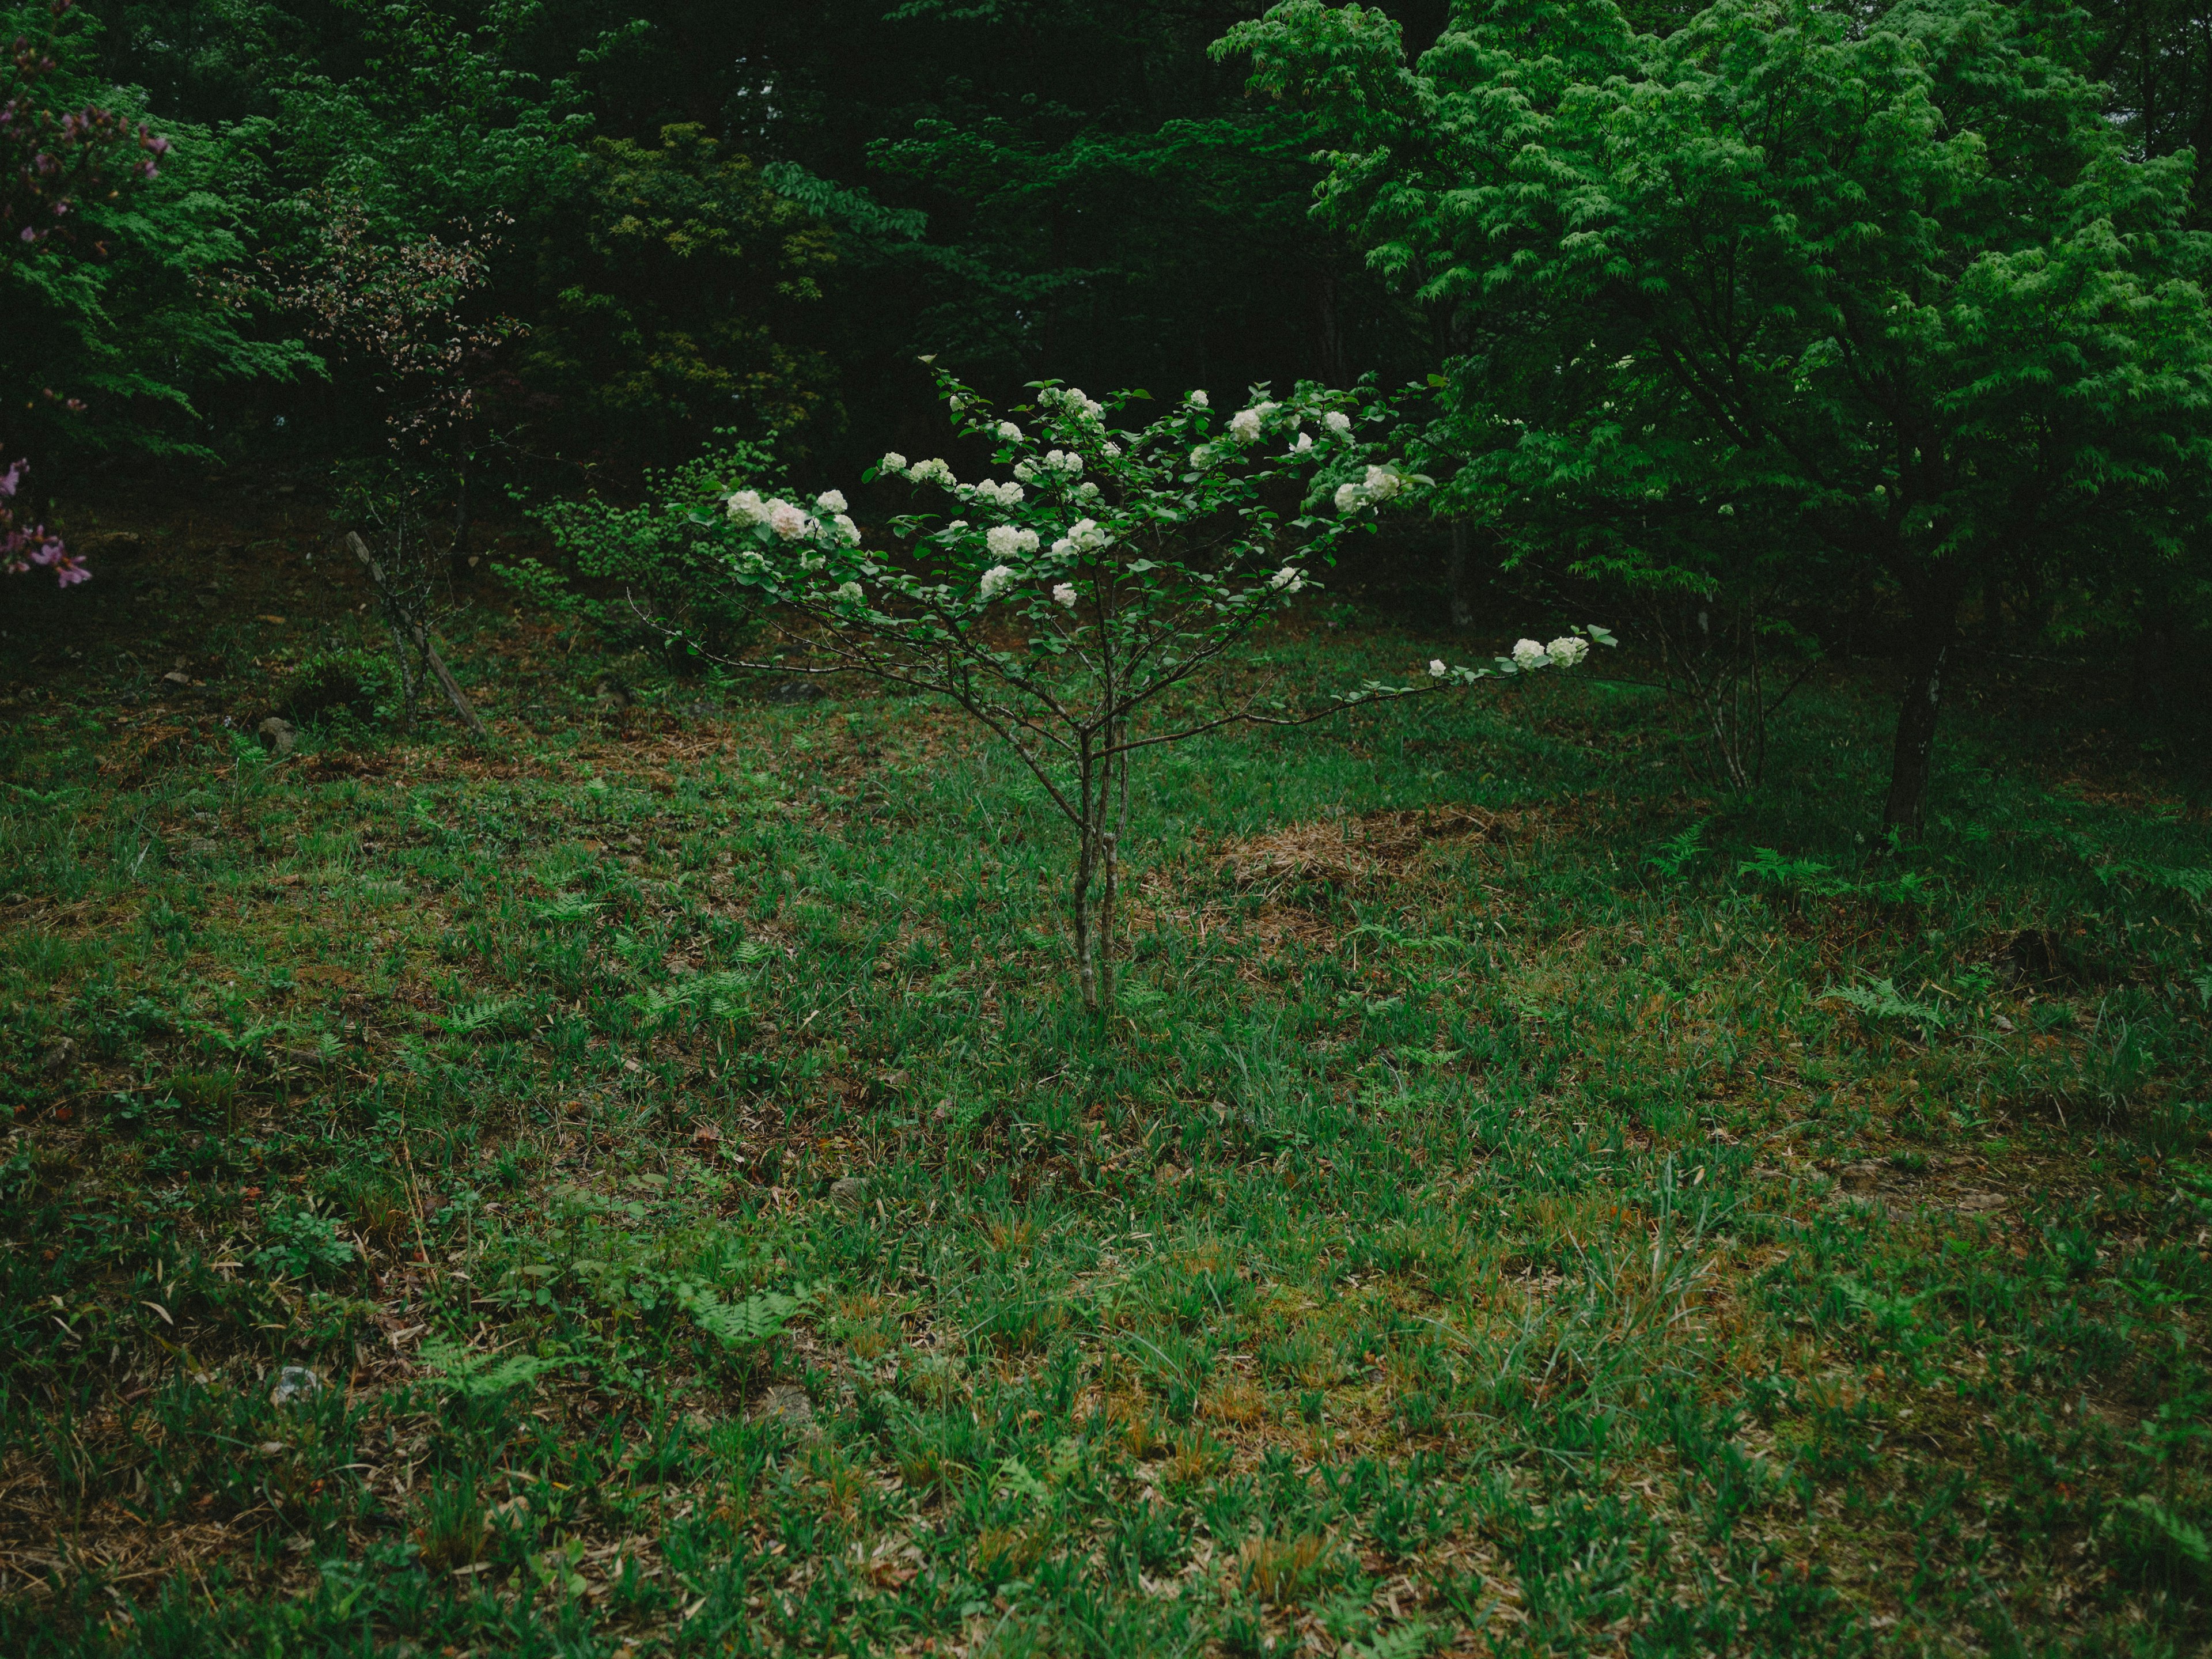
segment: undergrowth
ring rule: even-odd
[[[1886,848],[1858,818],[1882,759],[1844,681],[1808,698],[1750,802],[1682,794],[1663,716],[1637,688],[1591,684],[1377,712],[1296,736],[1217,739],[1161,761],[1131,837],[1141,878],[1123,1013],[1103,1032],[1072,1006],[1052,830],[1032,787],[927,701],[864,696],[784,708],[672,686],[594,710],[518,691],[556,644],[525,621],[490,628],[456,659],[503,665],[495,744],[384,732],[341,702],[281,758],[155,684],[135,703],[92,683],[16,698],[0,812],[0,1649],[13,1654],[2184,1654],[2212,1637],[2204,1339],[2212,1201],[2203,808],[2107,796],[1960,733],[1926,842]],[[1257,672],[1322,684],[1426,653],[1357,628],[1283,639]]]

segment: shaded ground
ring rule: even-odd
[[[482,748],[334,704],[278,759],[250,736],[313,659],[362,645],[346,574],[323,584],[278,525],[200,608],[193,543],[163,528],[101,570],[131,611],[17,654],[0,818],[0,1096],[14,1113],[0,1166],[0,1645],[10,1652],[1631,1653],[2186,1653],[2208,1639],[2205,1449],[2207,838],[2203,805],[2119,773],[2014,759],[1962,721],[1927,847],[1877,861],[1860,837],[1882,756],[1880,686],[1832,680],[1795,718],[1767,795],[1736,806],[1683,791],[1671,732],[1643,691],[1573,682],[1182,751],[1154,768],[1123,1016],[1103,1038],[1071,1011],[1058,926],[1059,839],[1033,790],[939,708],[864,696],[771,708],[738,684],[665,684],[632,659],[607,697],[588,644],[480,601],[452,653],[497,733]],[[1431,649],[1317,606],[1261,665],[1294,687],[1400,671]]]

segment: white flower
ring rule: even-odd
[[[1081,456],[1075,453],[1055,449],[1049,452],[1045,458],[1046,465],[1071,477],[1079,476],[1082,471],[1084,465]]]
[[[1077,591],[1072,584],[1062,583],[1053,587],[1051,596],[1054,601],[1064,608],[1073,609],[1076,604],[1078,597]]]
[[[992,567],[982,574],[980,585],[980,596],[982,602],[988,603],[1012,585],[1016,578],[1015,573],[1007,566],[1001,564]]]
[[[1551,657],[1544,646],[1532,639],[1524,638],[1516,642],[1512,651],[1512,659],[1518,667],[1525,671],[1533,671],[1549,665]]]
[[[834,596],[838,600],[851,603],[860,603],[865,596],[859,582],[848,580],[836,590]]]
[[[1295,594],[1305,585],[1302,573],[1295,568],[1286,566],[1278,570],[1269,580],[1269,586],[1273,590]]]
[[[810,548],[800,554],[799,562],[800,570],[810,573],[819,571],[825,567],[827,560],[821,553]]]
[[[1247,409],[1232,416],[1229,423],[1230,433],[1237,441],[1249,443],[1256,440],[1261,434],[1264,419],[1257,409]]]
[[[1206,392],[1202,389],[1192,391],[1188,395],[1188,402],[1195,406],[1202,408],[1210,406],[1210,399]]]
[[[838,513],[833,520],[840,538],[848,546],[858,546],[861,538],[860,530],[853,520],[844,513]]]
[[[887,452],[879,463],[879,471],[888,472],[904,472],[908,465],[906,457],[896,452]]]
[[[1020,503],[1025,493],[1021,483],[1011,481],[1001,485],[987,478],[974,488],[973,495],[977,500],[992,501],[1004,507],[1009,507]]]
[[[748,489],[738,491],[728,498],[727,509],[729,517],[733,520],[743,520],[756,523],[764,521],[768,509],[757,492]]]
[[[1292,453],[1305,453],[1313,448],[1313,441],[1310,434],[1301,432],[1292,450]]]
[[[1339,513],[1348,513],[1359,504],[1363,496],[1362,486],[1348,482],[1339,486],[1334,494],[1334,504]]]
[[[1447,665],[1442,659],[1431,659],[1426,671],[1431,678],[1439,679],[1445,678],[1449,672]]]
[[[1078,551],[1087,551],[1101,549],[1110,544],[1111,537],[1091,519],[1085,518],[1072,526],[1066,539]]]
[[[1096,499],[1100,494],[1099,487],[1095,482],[1085,481],[1077,486],[1073,493],[1079,498],[1086,500]]]
[[[1378,501],[1387,500],[1400,491],[1404,481],[1401,476],[1385,466],[1370,465],[1367,469],[1364,487],[1369,497]]]
[[[956,519],[948,522],[945,528],[945,533],[948,534],[966,530],[969,527],[969,521],[963,519]]]
[[[993,526],[987,533],[987,545],[992,554],[1003,559],[1023,554],[1034,553],[1039,545],[1039,537],[1035,531],[1006,525]]]
[[[1189,463],[1194,469],[1203,469],[1210,464],[1212,458],[1208,446],[1201,445],[1195,447],[1190,452]]]
[[[1109,441],[1102,446],[1103,453],[1109,459],[1118,459],[1124,453],[1121,447],[1117,443]]]
[[[1018,442],[1021,441],[1023,434],[1019,426],[1010,421],[1001,421],[994,429],[997,436],[1006,441]]]
[[[1036,475],[1036,470],[1033,463],[1026,459],[1018,462],[1013,470],[1014,477],[1025,483],[1034,482]]]
[[[905,472],[909,480],[915,483],[933,482],[949,489],[956,486],[956,479],[948,464],[942,458],[933,458],[915,464]]]
[[[1324,417],[1324,423],[1329,431],[1339,435],[1348,434],[1352,427],[1352,422],[1349,416],[1341,411],[1328,411]]]
[[[849,506],[847,499],[841,491],[832,489],[820,493],[816,499],[816,505],[830,514],[841,514],[846,513]]]
[[[811,538],[816,528],[816,522],[801,508],[780,500],[771,500],[768,504],[767,523],[778,537],[787,541]]]
[[[1075,544],[1071,538],[1063,535],[1053,543],[1049,550],[1051,557],[1057,560],[1063,560],[1072,556],[1076,550]]]
[[[1579,664],[1588,655],[1589,647],[1587,640],[1577,635],[1568,635],[1554,639],[1544,648],[1551,662],[1564,668],[1571,668]]]

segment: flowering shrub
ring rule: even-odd
[[[520,327],[508,318],[472,322],[467,315],[472,299],[488,286],[494,235],[465,224],[450,241],[431,234],[395,242],[378,235],[359,201],[324,192],[307,198],[318,224],[313,255],[303,270],[289,274],[264,261],[272,298],[303,317],[307,335],[372,368],[391,441],[396,448],[432,448],[476,417],[478,386],[471,366],[479,366]]]
[[[0,252],[18,257],[73,239],[81,220],[80,204],[125,179],[151,179],[169,141],[111,110],[92,106],[57,111],[48,83],[59,78],[64,67],[51,39],[18,35],[7,46],[0,88]],[[46,8],[56,27],[75,9],[70,0],[55,0]]]
[[[995,476],[966,483],[941,459],[887,454],[866,477],[893,476],[948,503],[951,515],[919,512],[892,521],[904,556],[869,548],[837,489],[799,501],[739,488],[696,527],[718,546],[732,580],[777,607],[773,623],[794,653],[777,665],[820,672],[853,671],[951,696],[1012,747],[1074,832],[1074,969],[1087,1007],[1111,1005],[1111,941],[1131,758],[1146,750],[1234,725],[1298,725],[1357,704],[1577,663],[1604,631],[1592,628],[1472,667],[1435,663],[1411,686],[1371,682],[1305,708],[1234,690],[1212,672],[1310,583],[1344,534],[1370,522],[1382,503],[1426,488],[1362,441],[1348,396],[1307,386],[1282,403],[1259,395],[1218,428],[1200,392],[1139,430],[1115,425],[1129,398],[1109,406],[1056,382],[1039,386],[1034,404],[997,416],[969,388],[940,372],[939,382],[962,432],[994,447]]]
[[[17,575],[34,566],[53,568],[62,587],[88,580],[90,573],[67,550],[61,538],[38,525],[19,525],[15,519],[13,503],[27,463],[19,460],[0,473],[0,570]]]
[[[169,141],[110,110],[93,106],[56,109],[53,83],[64,81],[52,38],[22,34],[9,42],[0,62],[0,262],[32,258],[73,242],[83,221],[81,208],[85,198],[111,192],[125,180],[154,179]],[[0,472],[0,570],[16,575],[35,566],[53,569],[63,587],[88,580],[90,574],[43,525],[17,523],[14,503],[28,463],[19,459]],[[74,9],[70,0],[53,0],[46,9],[57,28]],[[78,413],[83,404],[46,388],[45,399]],[[9,276],[6,264],[0,264],[0,282]]]

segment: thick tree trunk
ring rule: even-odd
[[[1474,617],[1468,569],[1473,529],[1465,520],[1454,520],[1450,526],[1450,550],[1448,579],[1449,614],[1452,627],[1462,629],[1471,625]]]
[[[1896,727],[1891,782],[1883,817],[1884,826],[1907,838],[1917,838],[1923,826],[1937,723],[1955,638],[1960,590],[1956,581],[1938,580],[1915,595],[1906,686]]]

